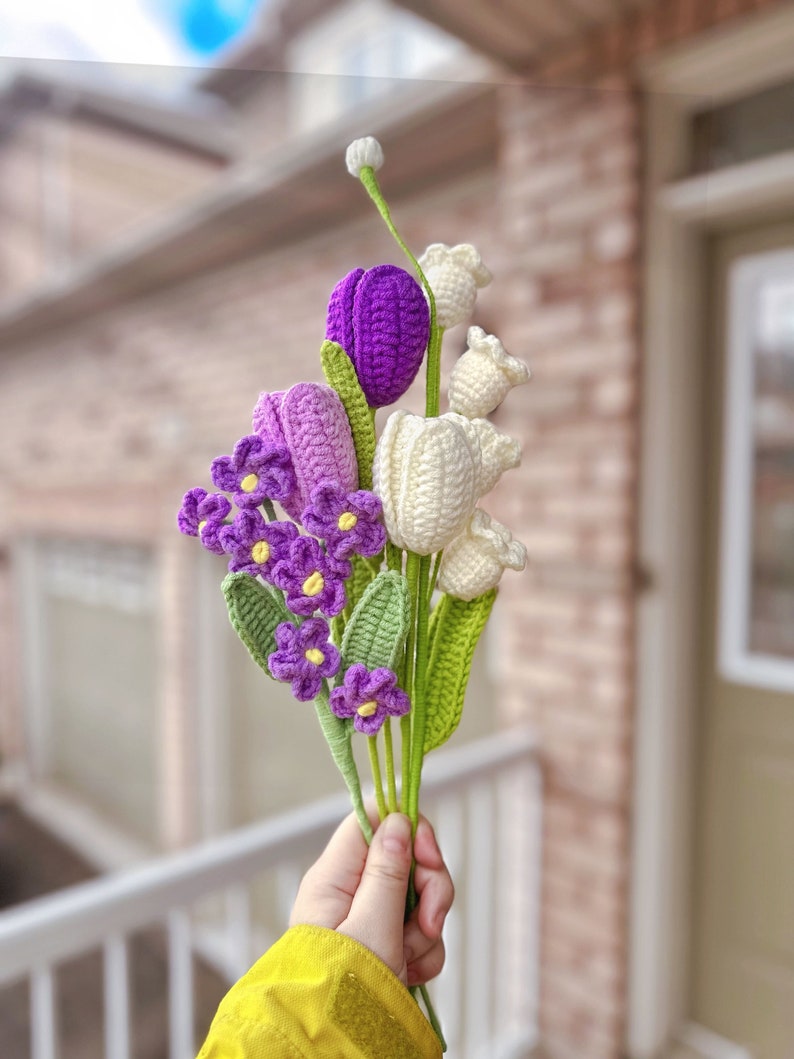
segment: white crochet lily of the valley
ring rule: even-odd
[[[510,532],[506,527],[492,519],[484,510],[476,507],[464,529],[445,549],[440,566],[438,584],[440,590],[461,600],[471,600],[481,595],[497,585],[505,569],[520,571],[525,568],[527,560],[526,548],[520,542],[513,540]]]
[[[505,470],[517,466],[520,460],[520,444],[483,419],[470,420],[453,412],[427,419],[403,410],[397,410],[389,416],[377,445],[373,469],[373,488],[382,500],[384,520],[390,538],[397,547],[427,556],[446,547],[465,527],[480,497],[491,489]]]
[[[450,409],[469,418],[478,418],[486,416],[502,402],[513,387],[526,382],[531,375],[526,363],[507,353],[502,343],[495,335],[487,334],[481,327],[473,326],[468,329],[468,349],[457,361],[451,373],[448,393]]]
[[[345,160],[347,168],[351,175],[358,177],[363,168],[370,167],[374,170],[380,169],[384,162],[384,156],[380,143],[374,137],[366,136],[355,140],[347,147]]]
[[[430,245],[419,259],[420,266],[433,293],[436,305],[437,323],[445,330],[471,318],[478,290],[490,283],[492,277],[474,246],[465,243],[450,247],[440,242]]]

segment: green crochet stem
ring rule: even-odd
[[[427,1017],[434,1031],[440,1042],[442,1053],[446,1053],[448,1046],[443,1034],[440,1024],[430,999],[426,984],[418,987],[425,1005]]]
[[[262,505],[266,514],[267,521],[277,521],[277,515],[273,503],[269,498],[265,498]]]
[[[377,743],[377,735],[372,735],[367,737],[367,741],[375,795],[379,818],[381,821],[389,814],[384,795]]]
[[[431,556],[422,556],[419,561],[418,581],[416,586],[417,602],[415,662],[413,688],[413,716],[409,781],[408,815],[415,831],[418,821],[418,807],[423,759],[427,711],[426,683],[428,656],[428,614],[427,601]]]
[[[388,807],[390,812],[398,811],[399,806],[397,797],[396,780],[394,765],[394,753],[392,732],[391,725],[391,718],[387,717],[384,723],[383,729],[384,733],[385,761],[387,784]]]
[[[344,779],[349,791],[354,810],[367,843],[371,842],[374,833],[365,809],[359,775],[353,754],[351,741],[352,733],[352,722],[347,722],[339,718],[330,710],[328,687],[324,681],[323,689],[314,701],[317,716],[335,762]]]
[[[419,607],[418,584],[420,557],[409,550],[406,554],[406,579],[410,593],[411,619],[406,645],[403,687],[411,700],[411,711],[401,719],[402,753],[402,808],[410,817],[412,751],[414,744],[413,734],[416,721],[416,698],[414,681],[417,625],[417,618]]]
[[[379,212],[391,234],[414,268],[427,297],[430,310],[430,337],[428,347],[427,364],[426,417],[438,417],[440,402],[440,359],[443,330],[438,325],[434,294],[417,260],[398,232],[391,217],[390,211],[380,188],[374,169],[370,166],[365,166],[360,170],[359,178]]]

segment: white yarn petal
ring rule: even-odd
[[[437,321],[442,328],[447,329],[471,317],[476,297],[477,289],[486,286],[492,278],[476,249],[471,244],[461,244],[451,248],[444,244],[438,243],[430,245],[419,259],[419,263],[427,279],[435,299]]]
[[[476,486],[478,498],[489,492],[497,483],[505,471],[516,467],[521,463],[521,444],[514,438],[496,428],[489,420],[481,418],[470,420],[462,416],[456,416],[470,440],[470,444],[478,449],[480,454],[480,467]]]
[[[529,368],[524,362],[508,354],[500,340],[495,335],[487,335],[481,327],[471,326],[468,332],[468,348],[455,365],[451,374],[449,389],[449,401],[451,409],[470,418],[482,418],[492,411],[503,401],[512,387],[528,381],[530,375]]]
[[[476,508],[464,530],[445,549],[440,566],[438,586],[441,591],[460,599],[471,600],[497,585],[505,569],[522,570],[526,567],[527,555],[524,545],[514,540],[506,527],[492,519],[483,509]]]
[[[428,419],[399,409],[390,415],[378,442],[373,469],[373,489],[382,499],[385,524],[391,540],[399,547],[424,555],[441,550],[460,532],[475,507],[482,475],[482,460],[479,442],[463,425],[469,422],[462,417],[450,414]]]
[[[374,137],[368,136],[353,140],[346,150],[346,166],[351,175],[358,177],[362,168],[369,166],[374,170],[381,168],[384,162],[384,156],[380,143]]]

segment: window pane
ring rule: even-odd
[[[752,652],[794,659],[794,276],[793,272],[766,279],[759,288],[754,347],[754,385],[752,419],[753,447],[753,498],[750,603],[748,633],[749,647]]]

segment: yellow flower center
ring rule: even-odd
[[[257,487],[259,480],[257,475],[252,472],[241,480],[240,487],[243,492],[252,493]]]
[[[305,651],[305,658],[310,662],[318,666],[322,664],[325,659],[324,653],[320,650],[316,648],[311,648]]]
[[[378,704],[377,704],[376,700],[369,700],[358,707],[357,712],[360,717],[370,717],[376,712]]]
[[[270,557],[270,546],[266,540],[262,540],[255,543],[251,551],[251,555],[254,562],[258,564],[263,564],[267,563]]]
[[[345,532],[354,528],[358,520],[357,516],[351,512],[344,512],[339,516],[337,524],[339,530]]]
[[[312,597],[316,596],[321,593],[324,587],[324,580],[319,571],[315,571],[303,582],[302,591],[305,596]]]
[[[207,519],[200,521],[198,525],[198,531],[199,535],[202,533],[204,528],[207,524]]]

